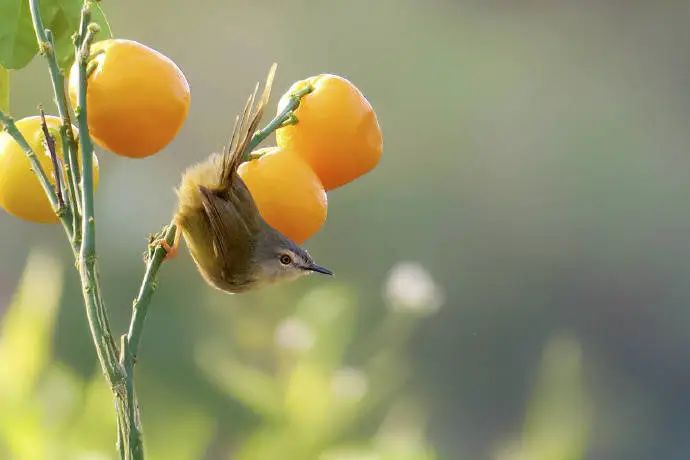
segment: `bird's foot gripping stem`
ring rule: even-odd
[[[175,223],[170,225],[175,225],[175,229],[171,230],[169,226],[164,227],[161,231],[156,234],[149,235],[149,242],[147,251],[144,256],[145,262],[148,262],[153,256],[157,248],[162,248],[165,252],[164,261],[171,260],[177,256],[179,248],[180,228]],[[169,235],[169,231],[175,231],[172,244],[168,243]]]
[[[166,252],[164,260],[170,260],[174,258],[178,255],[179,245],[179,241],[176,233],[175,241],[172,246],[164,240],[160,241],[160,245]]]

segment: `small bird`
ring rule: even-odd
[[[264,221],[247,187],[237,173],[237,168],[245,159],[245,152],[258,126],[264,109],[268,101],[276,65],[269,72],[262,95],[254,108],[259,84],[246,103],[242,116],[237,116],[230,141],[221,154],[213,154],[206,160],[187,169],[177,190],[178,204],[174,220],[178,227],[175,243],[169,254],[173,256],[177,247],[180,231],[201,274],[208,283],[221,290],[232,293],[244,292],[274,282],[294,279],[313,272],[332,275],[331,271],[316,264],[308,252]]]

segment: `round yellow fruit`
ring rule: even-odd
[[[31,167],[30,163],[25,153],[10,135],[5,131],[0,134],[0,206],[12,215],[32,222],[43,223],[53,223],[58,221],[58,217],[53,211],[42,187]],[[41,126],[41,119],[37,116],[25,118],[16,122],[16,126],[37,156],[40,163],[51,183],[55,187],[55,176],[52,160],[44,142],[45,138]],[[58,117],[46,116],[46,123],[51,134],[55,139],[57,156],[64,166],[65,162],[59,128],[61,123]],[[99,172],[98,161],[94,153],[93,164],[94,187],[98,184]],[[77,137],[77,130],[73,127],[74,132]]]
[[[327,212],[327,199],[325,191],[317,176],[300,157],[278,147],[260,149],[261,157],[242,163],[238,169],[238,173],[247,186],[263,219],[271,226],[300,245],[320,229],[326,220]]]
[[[312,168],[319,178],[327,191],[350,182],[375,167],[379,162],[382,151],[382,134],[373,108],[357,87],[343,77],[327,74],[322,74],[294,83],[280,100],[278,107],[279,112],[283,110],[289,101],[290,95],[310,85],[314,90],[302,98],[299,107],[294,111],[299,123],[280,128],[275,132],[278,145],[301,156]]]
[[[155,154],[171,142],[182,126],[188,114],[191,99],[189,85],[183,73],[173,61],[157,51],[135,41],[120,39],[111,39],[94,43],[90,49],[95,68],[88,79],[87,90],[88,124],[91,136],[98,145],[116,154],[133,158],[142,158]],[[77,107],[78,75],[76,62],[70,71],[69,82],[69,93],[73,105]]]

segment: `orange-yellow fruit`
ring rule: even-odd
[[[260,150],[263,155],[259,158],[241,164],[238,169],[238,173],[249,189],[261,215],[267,223],[300,245],[320,229],[327,217],[327,199],[325,191],[318,178],[308,165],[298,156],[278,147],[273,147]]]
[[[134,41],[121,39],[110,39],[92,44],[91,51],[96,67],[88,79],[87,91],[88,125],[92,137],[98,145],[112,152],[126,157],[141,158],[155,154],[171,142],[185,121],[190,106],[190,90],[187,80],[176,64],[166,56],[146,46]],[[76,63],[71,68],[69,79],[69,93],[73,106],[77,106],[78,74]]]
[[[382,134],[374,110],[362,93],[347,79],[334,75],[322,74],[295,83],[280,100],[278,107],[279,112],[285,107],[291,94],[310,85],[315,89],[302,98],[300,105],[295,112],[299,123],[278,129],[276,135],[278,145],[298,154],[309,164],[319,177],[326,190],[330,190],[353,180],[375,167],[379,161],[382,151]]]
[[[42,187],[31,167],[24,151],[7,132],[1,132],[0,137],[0,207],[17,217],[30,221],[40,223],[53,223],[58,221],[58,216],[54,213]],[[37,156],[40,163],[51,183],[55,186],[55,176],[52,160],[49,152],[45,146],[40,117],[35,116],[25,118],[16,122],[16,126]],[[66,164],[63,153],[61,138],[59,132],[60,118],[52,116],[46,116],[46,123],[52,136],[54,137],[56,146],[56,154],[65,166]],[[98,184],[99,173],[98,160],[94,154],[93,163],[94,187]],[[73,127],[75,137],[78,131]]]

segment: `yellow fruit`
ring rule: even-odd
[[[126,157],[141,158],[155,154],[171,142],[185,121],[190,106],[190,88],[184,75],[174,62],[162,54],[135,41],[119,39],[110,39],[92,44],[91,51],[96,67],[88,80],[87,91],[88,125],[92,137],[98,145],[112,152]],[[70,72],[69,92],[73,106],[77,106],[78,74],[75,62]]]
[[[372,169],[378,164],[382,151],[382,134],[375,113],[367,100],[357,88],[345,78],[328,74],[322,74],[295,83],[280,100],[278,107],[279,112],[285,107],[291,94],[310,85],[315,89],[302,98],[300,105],[295,112],[299,123],[278,129],[276,133],[277,144],[299,155],[309,164],[320,179],[326,190],[330,190],[353,180]]]
[[[261,215],[267,223],[300,245],[320,229],[327,217],[327,199],[325,191],[317,176],[305,162],[296,155],[277,147],[260,150],[262,157],[241,164],[238,169],[238,173],[249,189]]]
[[[1,132],[0,137],[0,207],[19,218],[38,223],[52,223],[57,222],[58,218],[52,209],[49,201],[35,174],[32,170],[25,153],[7,132]],[[52,184],[56,185],[53,165],[49,152],[45,146],[40,117],[34,116],[25,118],[16,122],[16,126],[36,154],[41,165]],[[52,116],[46,116],[46,123],[55,140],[57,157],[66,165],[59,132],[60,118]],[[93,164],[94,187],[98,184],[99,172],[98,161],[94,153]],[[78,131],[73,127],[75,137]]]

